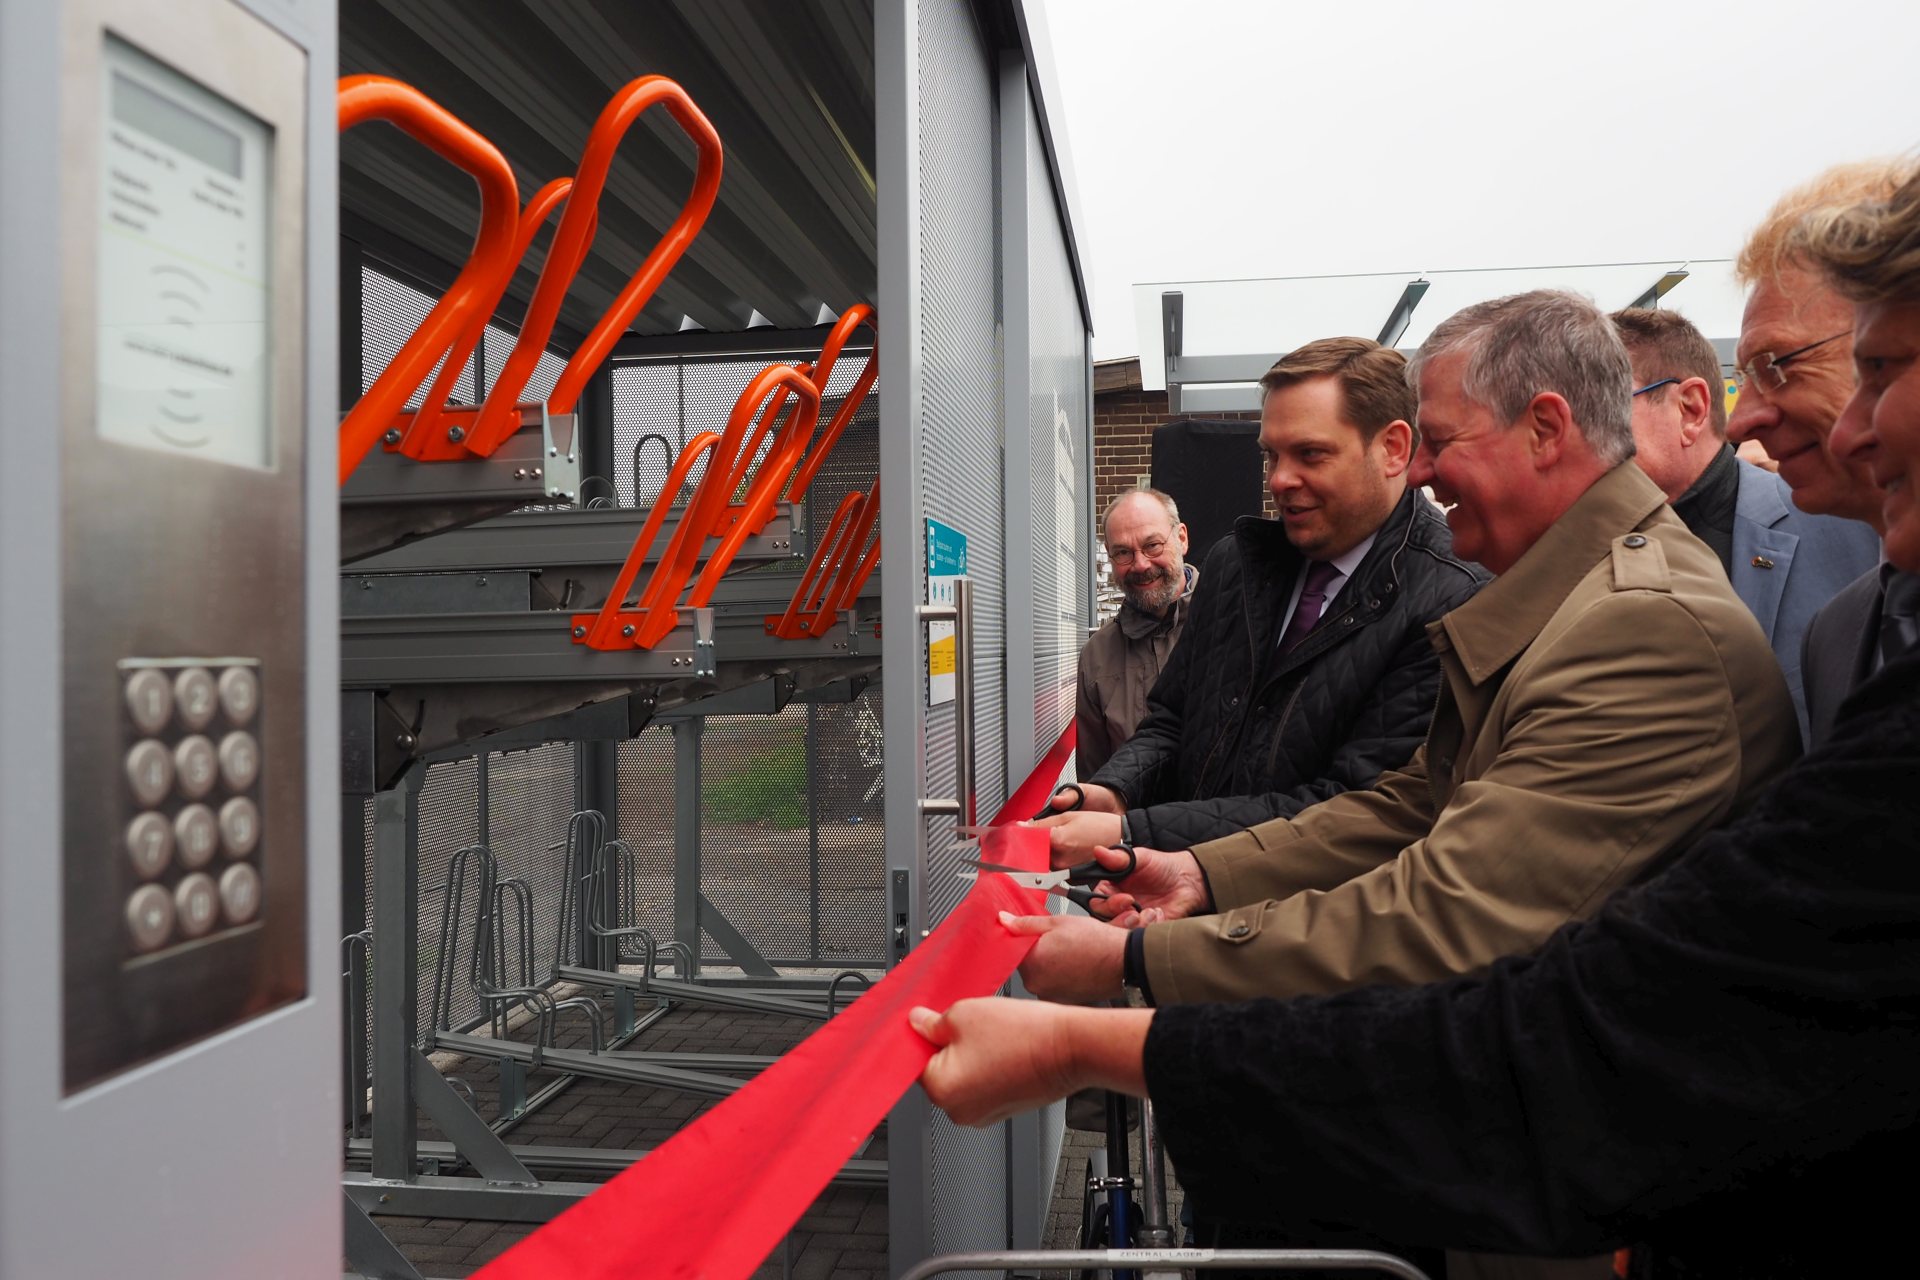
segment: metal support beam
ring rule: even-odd
[[[694,975],[699,973],[702,947],[700,912],[701,813],[702,803],[701,743],[705,720],[697,718],[677,722],[672,725],[675,746],[674,795],[674,937],[690,950]]]
[[[453,1144],[459,1155],[465,1159],[490,1183],[532,1186],[539,1180],[511,1153],[506,1144],[460,1096],[425,1056],[416,1049],[412,1055],[413,1083],[419,1105]]]
[[[1684,267],[1668,271],[1630,304],[1630,309],[1640,309],[1657,307],[1660,300],[1676,286],[1687,278],[1690,273]]]
[[[1176,291],[1168,291],[1161,294],[1161,328],[1165,377],[1169,401],[1168,414],[1177,414],[1183,411],[1178,377],[1182,353],[1184,328],[1183,293]]]
[[[702,928],[743,971],[756,977],[778,977],[777,971],[702,892],[698,897],[699,922]]]
[[[372,1220],[367,1210],[349,1190],[344,1196],[344,1260],[351,1274],[370,1280],[422,1280],[419,1272]]]
[[[374,797],[375,817],[373,954],[374,964],[373,1049],[374,1140],[373,1171],[376,1177],[400,1182],[413,1178],[418,1137],[413,1066],[417,1036],[418,897],[418,844],[419,794],[426,770],[422,764],[408,768],[393,788]]]
[[[1381,329],[1377,340],[1382,346],[1395,347],[1405,334],[1418,303],[1430,287],[1430,282],[1424,279],[1416,279],[1408,282]]]

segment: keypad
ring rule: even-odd
[[[264,900],[260,868],[263,834],[260,788],[264,764],[260,743],[261,673],[256,662],[233,659],[131,659],[121,663],[123,723],[123,846],[114,862],[124,883],[124,935],[129,957],[150,955],[258,921]]]

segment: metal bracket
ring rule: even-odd
[[[889,879],[890,893],[889,898],[890,932],[889,942],[890,968],[906,960],[911,944],[911,926],[910,875],[904,868],[891,871]]]
[[[714,611],[712,607],[702,607],[693,610],[694,621],[693,672],[696,677],[711,678],[717,674],[714,632]]]

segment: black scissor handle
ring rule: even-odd
[[[1070,783],[1061,786],[1052,793],[1044,806],[1031,820],[1036,821],[1062,813],[1083,809],[1085,804],[1085,792],[1078,784]],[[1065,810],[1054,809],[1052,802],[1061,794],[1069,791],[1073,792],[1075,797],[1074,802]]]
[[[1108,869],[1096,859],[1069,868],[1069,885],[1094,885],[1104,880],[1117,881],[1131,875],[1137,867],[1138,861],[1132,841],[1122,839],[1110,847],[1126,854],[1128,861],[1125,868],[1117,870]]]

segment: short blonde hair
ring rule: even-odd
[[[1918,169],[1885,200],[1867,201],[1846,207],[1820,209],[1804,218],[1789,238],[1789,251],[1799,255],[1827,277],[1839,293],[1856,303],[1910,305],[1920,304],[1920,173]]]
[[[1888,199],[1913,171],[1913,163],[1903,160],[1877,160],[1837,165],[1784,194],[1744,244],[1735,261],[1735,276],[1739,283],[1749,287],[1794,265],[1799,255],[1794,236],[1796,228],[1811,215],[1828,210]]]

